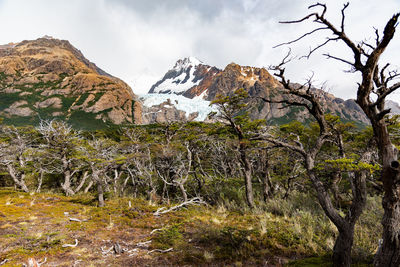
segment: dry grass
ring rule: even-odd
[[[268,264],[278,266],[287,263],[291,260],[329,254],[336,233],[329,221],[307,211],[296,210],[290,214],[277,215],[267,211],[247,212],[232,211],[222,206],[216,208],[206,207],[196,207],[169,213],[159,217],[152,216],[157,207],[144,200],[123,198],[108,200],[106,208],[97,208],[94,196],[84,195],[70,197],[54,194],[39,194],[31,195],[7,189],[0,189],[0,262],[9,259],[5,266],[19,266],[30,258],[40,259],[47,258],[48,266],[159,266],[172,265],[201,266],[218,265],[255,266]],[[124,248],[131,250],[137,248],[136,252],[103,255],[101,248],[107,249],[117,242]],[[370,235],[363,234],[364,241],[357,236],[357,244],[366,252],[373,244]],[[172,247],[174,251],[166,253],[147,253],[154,249],[166,249]],[[149,246],[136,247],[137,243],[151,240]],[[76,238],[80,243],[75,247],[63,247],[63,244],[73,244]],[[372,224],[374,217],[365,217],[366,223]],[[330,258],[322,257],[315,262],[325,261]],[[363,229],[364,233],[372,233],[372,229]],[[83,222],[70,221],[70,218],[79,219]],[[152,234],[153,229],[162,229]],[[130,200],[133,208],[128,208]]]

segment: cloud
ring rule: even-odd
[[[265,66],[278,63],[288,49],[284,47],[273,49],[274,45],[293,39],[311,29],[312,25],[306,23],[301,25],[282,25],[277,21],[299,18],[308,13],[308,5],[315,2],[308,0],[301,1],[285,0],[104,0],[34,0],[0,0],[0,24],[3,25],[0,43],[5,43],[37,38],[47,34],[62,39],[67,39],[84,53],[86,57],[108,72],[123,79],[131,85],[135,93],[145,93],[156,80],[172,67],[177,59],[191,55],[196,56],[204,62],[222,68],[232,62],[252,66]],[[309,60],[296,61],[287,67],[292,80],[302,81],[314,71],[314,76],[320,84],[326,81],[332,92],[344,98],[354,97],[357,75],[350,75],[342,72],[347,67],[340,63],[326,60],[322,57],[317,55]],[[361,41],[367,36],[374,36],[372,26],[382,27],[394,12],[400,11],[400,3],[396,0],[385,0],[385,4],[372,0],[352,0],[347,12],[346,31],[353,38]],[[307,52],[310,46],[316,45],[318,40],[322,41],[325,36],[319,35],[304,40],[292,46],[294,54],[301,55]],[[336,0],[327,0],[328,8],[327,16],[336,23],[340,23],[340,13],[343,3]],[[397,52],[400,48],[400,42],[398,36],[388,49],[383,60],[389,60],[400,66]],[[343,56],[350,56],[344,46],[335,45],[329,47],[330,52]]]

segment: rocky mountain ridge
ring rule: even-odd
[[[28,40],[15,44],[4,45],[0,47],[0,115],[7,121],[26,123],[33,123],[40,119],[47,118],[58,118],[73,122],[94,124],[109,123],[117,124],[137,122],[141,124],[141,106],[131,88],[121,80],[110,75],[85,58],[83,54],[66,40],[61,40],[45,37],[34,40]]]
[[[86,128],[95,128],[102,124],[124,124],[129,123],[144,124],[169,121],[206,120],[208,112],[213,111],[209,104],[219,95],[230,95],[237,89],[243,88],[250,94],[252,101],[248,111],[253,119],[266,119],[271,123],[284,123],[293,120],[306,121],[308,115],[306,111],[296,107],[285,108],[280,104],[271,104],[258,100],[262,98],[281,99],[285,97],[280,84],[266,69],[240,65],[232,63],[221,69],[208,65],[193,57],[178,60],[171,70],[167,71],[163,78],[152,86],[149,91],[150,95],[140,99],[125,82],[107,73],[85,58],[83,53],[66,41],[46,36],[38,39],[0,45],[0,115],[6,123],[19,124],[36,124],[38,120],[58,118]],[[341,116],[343,119],[368,123],[366,117],[353,100],[343,100],[316,88],[319,93],[323,104],[328,112]],[[176,95],[180,98],[168,99],[167,95]],[[399,105],[391,105],[396,109]]]
[[[253,101],[249,108],[250,116],[254,119],[266,119],[272,123],[284,123],[293,120],[306,121],[310,116],[304,108],[294,107],[284,108],[283,104],[272,104],[259,100],[262,98],[281,100],[286,97],[279,82],[264,68],[259,68],[247,66],[243,66],[233,63],[229,64],[223,70],[207,65],[192,57],[179,60],[173,68],[166,73],[162,79],[152,86],[148,93],[153,94],[175,94],[182,95],[190,99],[199,97],[207,101],[214,101],[218,95],[228,95],[233,93],[237,89],[244,88],[249,94]],[[338,98],[320,89],[316,89],[320,97],[323,105],[327,111],[333,114],[338,115],[344,120],[357,121],[363,123],[369,123],[363,112],[353,100],[345,100]],[[169,120],[173,120],[176,118],[170,117]],[[158,109],[160,114],[162,109]]]

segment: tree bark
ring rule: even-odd
[[[333,261],[333,265],[336,267],[349,267],[351,264],[351,250],[353,245],[354,235],[354,224],[350,224],[343,228],[344,229],[339,230],[339,234],[335,242],[332,259]]]
[[[42,171],[40,171],[40,177],[39,175],[38,185],[36,191],[38,193],[40,193],[42,184],[43,182],[44,172]]]
[[[267,202],[270,197],[271,199],[272,193],[273,195],[272,189],[273,191],[271,180],[269,169],[270,169],[269,161],[267,160],[266,159],[265,167],[265,171],[263,177],[263,197],[265,202]]]
[[[98,197],[99,207],[104,207],[105,205],[104,199],[104,195],[103,188],[100,181],[98,181],[97,184]]]
[[[100,175],[100,171],[94,168],[93,164],[92,167],[92,178],[94,182],[95,182],[97,186],[98,200],[99,207],[103,207],[105,206],[104,197],[104,192],[102,183],[99,173]]]
[[[184,201],[185,202],[189,201],[188,200],[187,194],[183,184],[182,183],[178,183],[180,184],[178,185],[182,194]]]
[[[353,181],[354,188],[352,188],[353,200],[347,215],[343,218],[336,210],[329,195],[322,182],[317,179],[313,171],[314,163],[313,159],[309,157],[306,163],[307,172],[316,190],[319,202],[325,213],[335,225],[339,232],[339,234],[335,242],[332,260],[335,267],[349,267],[351,264],[351,253],[354,237],[354,232],[355,224],[362,213],[366,203],[366,177],[367,173],[366,171],[362,171],[356,175]],[[368,162],[371,153],[365,152],[362,157],[362,161]]]
[[[90,189],[93,185],[93,181],[90,181],[89,183],[84,190],[84,193],[88,193]]]
[[[245,184],[246,196],[247,203],[250,208],[254,208],[254,200],[252,182],[252,175],[251,166],[247,156],[245,145],[244,145],[241,141],[239,151],[240,149],[240,155],[244,171]]]
[[[61,184],[61,186],[64,191],[67,197],[75,194],[71,187],[71,172],[69,168],[69,164],[67,159],[65,155],[62,158],[63,169],[64,177],[64,183]]]
[[[382,205],[384,210],[384,215],[382,220],[383,232],[383,242],[381,247],[375,258],[374,266],[385,267],[396,267],[400,266],[400,164],[397,160],[397,150],[391,142],[387,127],[383,119],[377,120],[373,111],[367,109],[367,115],[371,120],[374,132],[378,145],[381,161],[382,159],[382,170],[381,175],[384,191],[384,196],[382,201]]]
[[[385,191],[382,203],[384,210],[384,215],[382,220],[383,230],[383,242],[376,256],[374,264],[380,267],[387,266],[389,267],[400,266],[400,201],[399,192],[400,192],[398,183],[399,181],[399,162],[397,161],[392,161],[391,166],[384,168],[382,175],[382,179],[384,182]]]
[[[77,193],[81,190],[85,183],[88,177],[88,171],[85,171],[83,175],[83,177],[80,183],[77,188],[76,188],[74,192]]]
[[[30,191],[26,185],[24,180],[23,175],[19,180],[16,173],[12,165],[10,164],[8,164],[7,167],[8,170],[10,175],[12,178],[16,186],[20,187],[23,191],[29,193]]]
[[[336,206],[336,207],[340,208],[341,200],[341,199],[339,191],[338,183],[339,183],[341,179],[341,175],[340,171],[336,172],[335,172],[332,177],[332,183],[331,188],[334,198]]]
[[[398,24],[400,13],[395,13],[387,23],[383,31],[383,36],[379,36],[378,30],[376,30],[376,35],[375,44],[371,45],[361,42],[354,43],[345,33],[345,15],[344,11],[348,7],[348,3],[343,6],[342,13],[342,22],[339,28],[335,26],[325,18],[327,8],[325,4],[318,3],[309,7],[311,8],[322,7],[322,11],[312,13],[300,20],[288,21],[283,23],[301,23],[306,20],[311,19],[321,27],[305,34],[299,38],[285,44],[290,44],[298,41],[309,35],[313,34],[318,30],[326,30],[332,33],[335,37],[330,38],[324,43],[311,50],[307,58],[314,52],[332,41],[341,41],[351,50],[354,57],[354,61],[350,61],[346,59],[325,54],[329,58],[338,60],[351,66],[352,71],[362,73],[362,79],[358,86],[356,103],[359,105],[371,122],[377,144],[379,151],[382,168],[381,176],[384,190],[384,195],[382,203],[384,210],[384,216],[382,221],[383,229],[383,241],[382,246],[376,256],[375,265],[384,267],[396,266],[400,266],[400,185],[398,177],[400,164],[397,160],[397,151],[392,144],[384,117],[390,112],[390,109],[385,109],[385,101],[387,96],[400,88],[400,84],[397,81],[393,82],[397,76],[397,72],[387,70],[389,63],[381,69],[378,64],[381,56],[393,38]],[[283,78],[284,70],[279,65],[276,69],[280,71],[281,83],[287,88],[289,88],[289,81]],[[287,56],[280,65],[286,64]],[[320,125],[321,120],[314,116]]]

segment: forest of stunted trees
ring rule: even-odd
[[[387,115],[390,111],[385,108],[385,98],[400,87],[396,80],[399,76],[397,71],[391,70],[389,64],[379,64],[380,57],[394,36],[399,14],[395,14],[387,23],[381,36],[377,30],[374,43],[354,42],[345,34],[345,11],[349,4],[343,7],[341,24],[337,28],[325,17],[327,8],[324,4],[317,4],[310,7],[314,12],[301,19],[284,23],[301,23],[309,18],[318,24],[317,28],[284,45],[291,45],[318,31],[327,31],[330,35],[322,44],[312,49],[306,57],[315,54],[329,42],[343,42],[350,50],[353,57],[349,59],[340,58],[328,53],[324,55],[329,59],[338,60],[350,66],[353,72],[361,72],[361,79],[354,89],[357,93],[357,103],[369,118],[371,125],[360,129],[350,122],[344,122],[337,116],[326,113],[311,79],[302,85],[293,85],[285,75],[285,68],[290,60],[290,54],[278,65],[272,68],[288,96],[285,100],[265,99],[261,101],[300,107],[308,111],[313,120],[309,125],[296,122],[273,127],[263,120],[252,121],[245,111],[251,102],[246,91],[241,89],[227,96],[220,96],[212,104],[218,107],[219,112],[211,115],[219,121],[215,123],[194,122],[125,127],[91,132],[77,130],[61,121],[42,121],[39,126],[16,127],[0,125],[0,165],[2,172],[0,185],[28,192],[52,191],[70,196],[78,194],[96,194],[98,207],[106,207],[108,199],[125,196],[144,198],[158,204],[185,203],[195,200],[214,205],[228,203],[252,209],[272,201],[289,199],[294,194],[312,192],[312,197],[336,228],[332,259],[334,266],[351,266],[355,229],[365,209],[368,197],[378,196],[383,198],[382,236],[374,238],[377,251],[374,261],[375,266],[400,266],[400,186],[399,179],[400,165],[397,159],[400,125],[399,117]]]
[[[319,123],[312,123],[308,126],[295,122],[280,126],[266,126],[264,121],[251,121],[245,114],[230,118],[233,122],[209,124],[194,122],[144,126],[92,132],[77,131],[61,121],[43,121],[39,127],[16,127],[2,125],[1,130],[1,166],[4,171],[1,181],[1,186],[11,186],[26,192],[58,192],[68,196],[89,193],[97,196],[99,207],[107,205],[107,199],[125,196],[144,198],[155,203],[164,204],[189,202],[193,199],[203,201],[211,205],[225,204],[253,208],[272,201],[290,199],[292,195],[301,192],[306,193],[316,189],[316,196],[327,215],[336,225],[336,220],[352,227],[349,238],[353,239],[354,227],[365,205],[367,195],[380,195],[383,189],[379,177],[380,166],[371,128],[360,130],[350,123],[342,123],[338,117],[328,115],[322,116],[330,136],[315,152],[315,145],[322,136]],[[218,106],[232,108],[232,102],[243,102],[247,96],[243,90],[232,96],[219,99]],[[392,132],[396,134],[400,125],[393,117],[390,121]],[[307,160],[311,156],[313,161],[312,167]],[[238,136],[239,128],[243,136]]]

